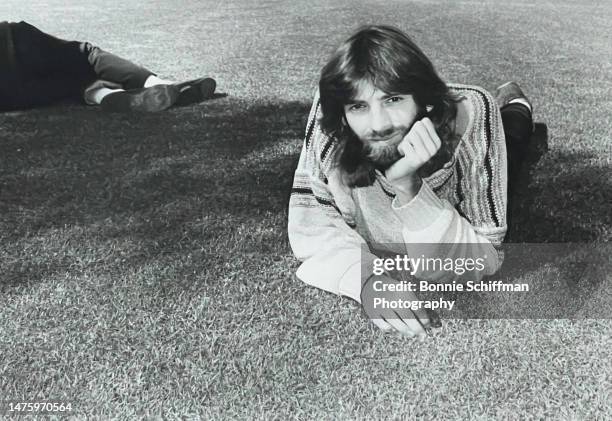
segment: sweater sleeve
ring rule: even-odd
[[[439,198],[427,183],[423,182],[421,189],[409,203],[399,206],[397,199],[391,205],[403,224],[402,232],[408,254],[413,256],[463,258],[484,259],[484,270],[469,271],[459,276],[463,280],[479,280],[484,276],[493,274],[500,268],[503,261],[502,242],[507,229],[506,220],[507,186],[507,161],[505,139],[500,113],[494,100],[489,93],[479,88],[472,88],[473,123],[463,137],[462,147],[457,156],[457,170],[459,203],[454,207],[446,200]],[[449,272],[433,270],[417,270],[415,274],[417,278],[433,281],[450,281]],[[438,248],[422,244],[439,244]]]
[[[296,274],[298,278],[308,284],[333,293],[349,297],[359,302],[361,293],[362,273],[367,278],[373,272],[364,268],[370,268],[375,257],[369,251],[365,241],[356,231],[352,222],[341,210],[344,206],[342,196],[333,188],[330,178],[333,174],[332,160],[334,140],[322,133],[318,121],[320,115],[318,95],[314,99],[307,126],[305,139],[294,178],[289,206],[288,225],[288,235],[293,252],[302,263]]]

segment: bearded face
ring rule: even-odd
[[[385,169],[402,157],[397,148],[419,115],[419,108],[411,94],[391,94],[378,89],[367,80],[363,80],[359,84],[357,95],[351,101],[344,105],[344,110],[346,122],[353,132],[363,144],[367,157],[378,167]]]
[[[400,143],[405,135],[408,131],[408,129],[404,127],[393,128],[392,132],[389,136],[377,137],[370,137],[367,139],[361,140],[364,145],[364,150],[366,157],[378,167],[385,170],[402,157],[397,147]]]

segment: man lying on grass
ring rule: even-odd
[[[533,130],[532,106],[515,82],[498,87],[495,98],[480,87],[443,83],[425,54],[400,30],[385,26],[369,26],[359,30],[337,49],[323,68],[307,126],[305,140],[294,179],[289,209],[288,232],[293,252],[302,262],[296,276],[308,284],[363,302],[365,293],[377,280],[389,281],[390,273],[375,274],[371,269],[377,260],[378,245],[395,248],[392,252],[421,257],[423,243],[462,245],[442,251],[453,256],[481,256],[482,271],[471,272],[476,278],[493,274],[499,269],[503,259],[500,247],[506,233],[507,187],[510,178],[510,189],[527,152],[527,145]],[[370,308],[367,312],[377,326],[422,339],[430,322],[424,310],[417,310],[406,316],[389,317]],[[453,282],[446,272],[416,268],[411,274],[420,279],[442,282]],[[414,296],[414,292],[403,291],[403,296]]]
[[[214,79],[205,77],[179,83],[159,78],[151,71],[85,42],[67,41],[52,36],[25,22],[0,22],[0,111],[23,109],[52,104],[69,98],[80,99],[90,105],[101,105],[104,110],[114,112],[144,111],[148,112],[161,111],[172,106],[189,105],[212,97],[216,86]]]

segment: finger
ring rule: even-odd
[[[390,318],[391,319],[387,319],[388,324],[394,329],[398,332],[404,336],[411,338],[412,338],[417,335],[416,334],[407,324],[402,321],[402,319]]]
[[[412,320],[414,320],[418,323],[423,330],[424,330],[430,326],[430,320],[427,313],[426,309],[420,308],[411,311],[414,313],[415,319]]]
[[[410,143],[410,139],[404,138],[397,147],[398,150],[401,155],[405,157],[405,156],[409,156],[411,155],[413,151],[413,147]]]
[[[436,152],[441,146],[441,140],[438,135],[436,131],[432,121],[428,118],[425,118],[421,120],[421,121],[426,130],[428,131],[430,136],[434,142],[436,146]]]
[[[412,324],[411,321],[415,320],[408,318],[406,319],[394,319],[396,323],[392,324],[392,325],[400,334],[409,338],[416,338],[421,342],[425,340],[427,336],[427,332],[423,329]],[[391,321],[388,322],[391,324]]]
[[[428,139],[428,135],[427,131],[423,128],[419,128],[414,131],[410,141],[414,149],[416,155],[421,163],[427,162],[432,155],[431,154],[429,149],[434,147],[433,145],[429,146],[427,144],[432,142]]]
[[[398,146],[398,151],[404,156],[415,156],[414,146],[414,142],[415,136],[412,129],[408,134],[406,134]]]
[[[436,138],[437,139],[432,138],[431,133],[423,122],[419,121],[417,126],[415,122],[415,134],[417,134],[422,143],[423,146],[427,152],[428,155],[427,159],[433,156],[437,151],[439,147],[435,140],[439,140],[436,133]]]
[[[418,139],[413,136],[409,139],[406,139],[406,141],[398,146],[398,150],[403,156],[404,163],[408,166],[412,167],[415,170],[419,168],[422,164],[424,159],[421,143]]]
[[[392,329],[392,326],[384,319],[371,319],[372,322],[379,328],[384,331],[388,331]]]
[[[428,316],[426,309],[420,308],[416,308],[418,309],[413,309],[402,318],[408,325],[416,327],[419,333],[425,334],[427,329],[430,327],[431,322]]]
[[[427,333],[425,329],[425,325],[421,322],[417,316],[414,311],[408,310],[409,312],[402,317],[396,312],[394,311],[396,318],[392,318],[386,319],[394,328],[409,337],[418,336],[421,338],[427,335]]]

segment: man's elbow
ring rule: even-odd
[[[311,244],[307,237],[303,232],[303,228],[301,228],[296,224],[292,224],[291,220],[290,218],[288,226],[288,237],[290,246],[295,257],[300,261],[304,261],[310,257],[313,253],[309,244]]]

